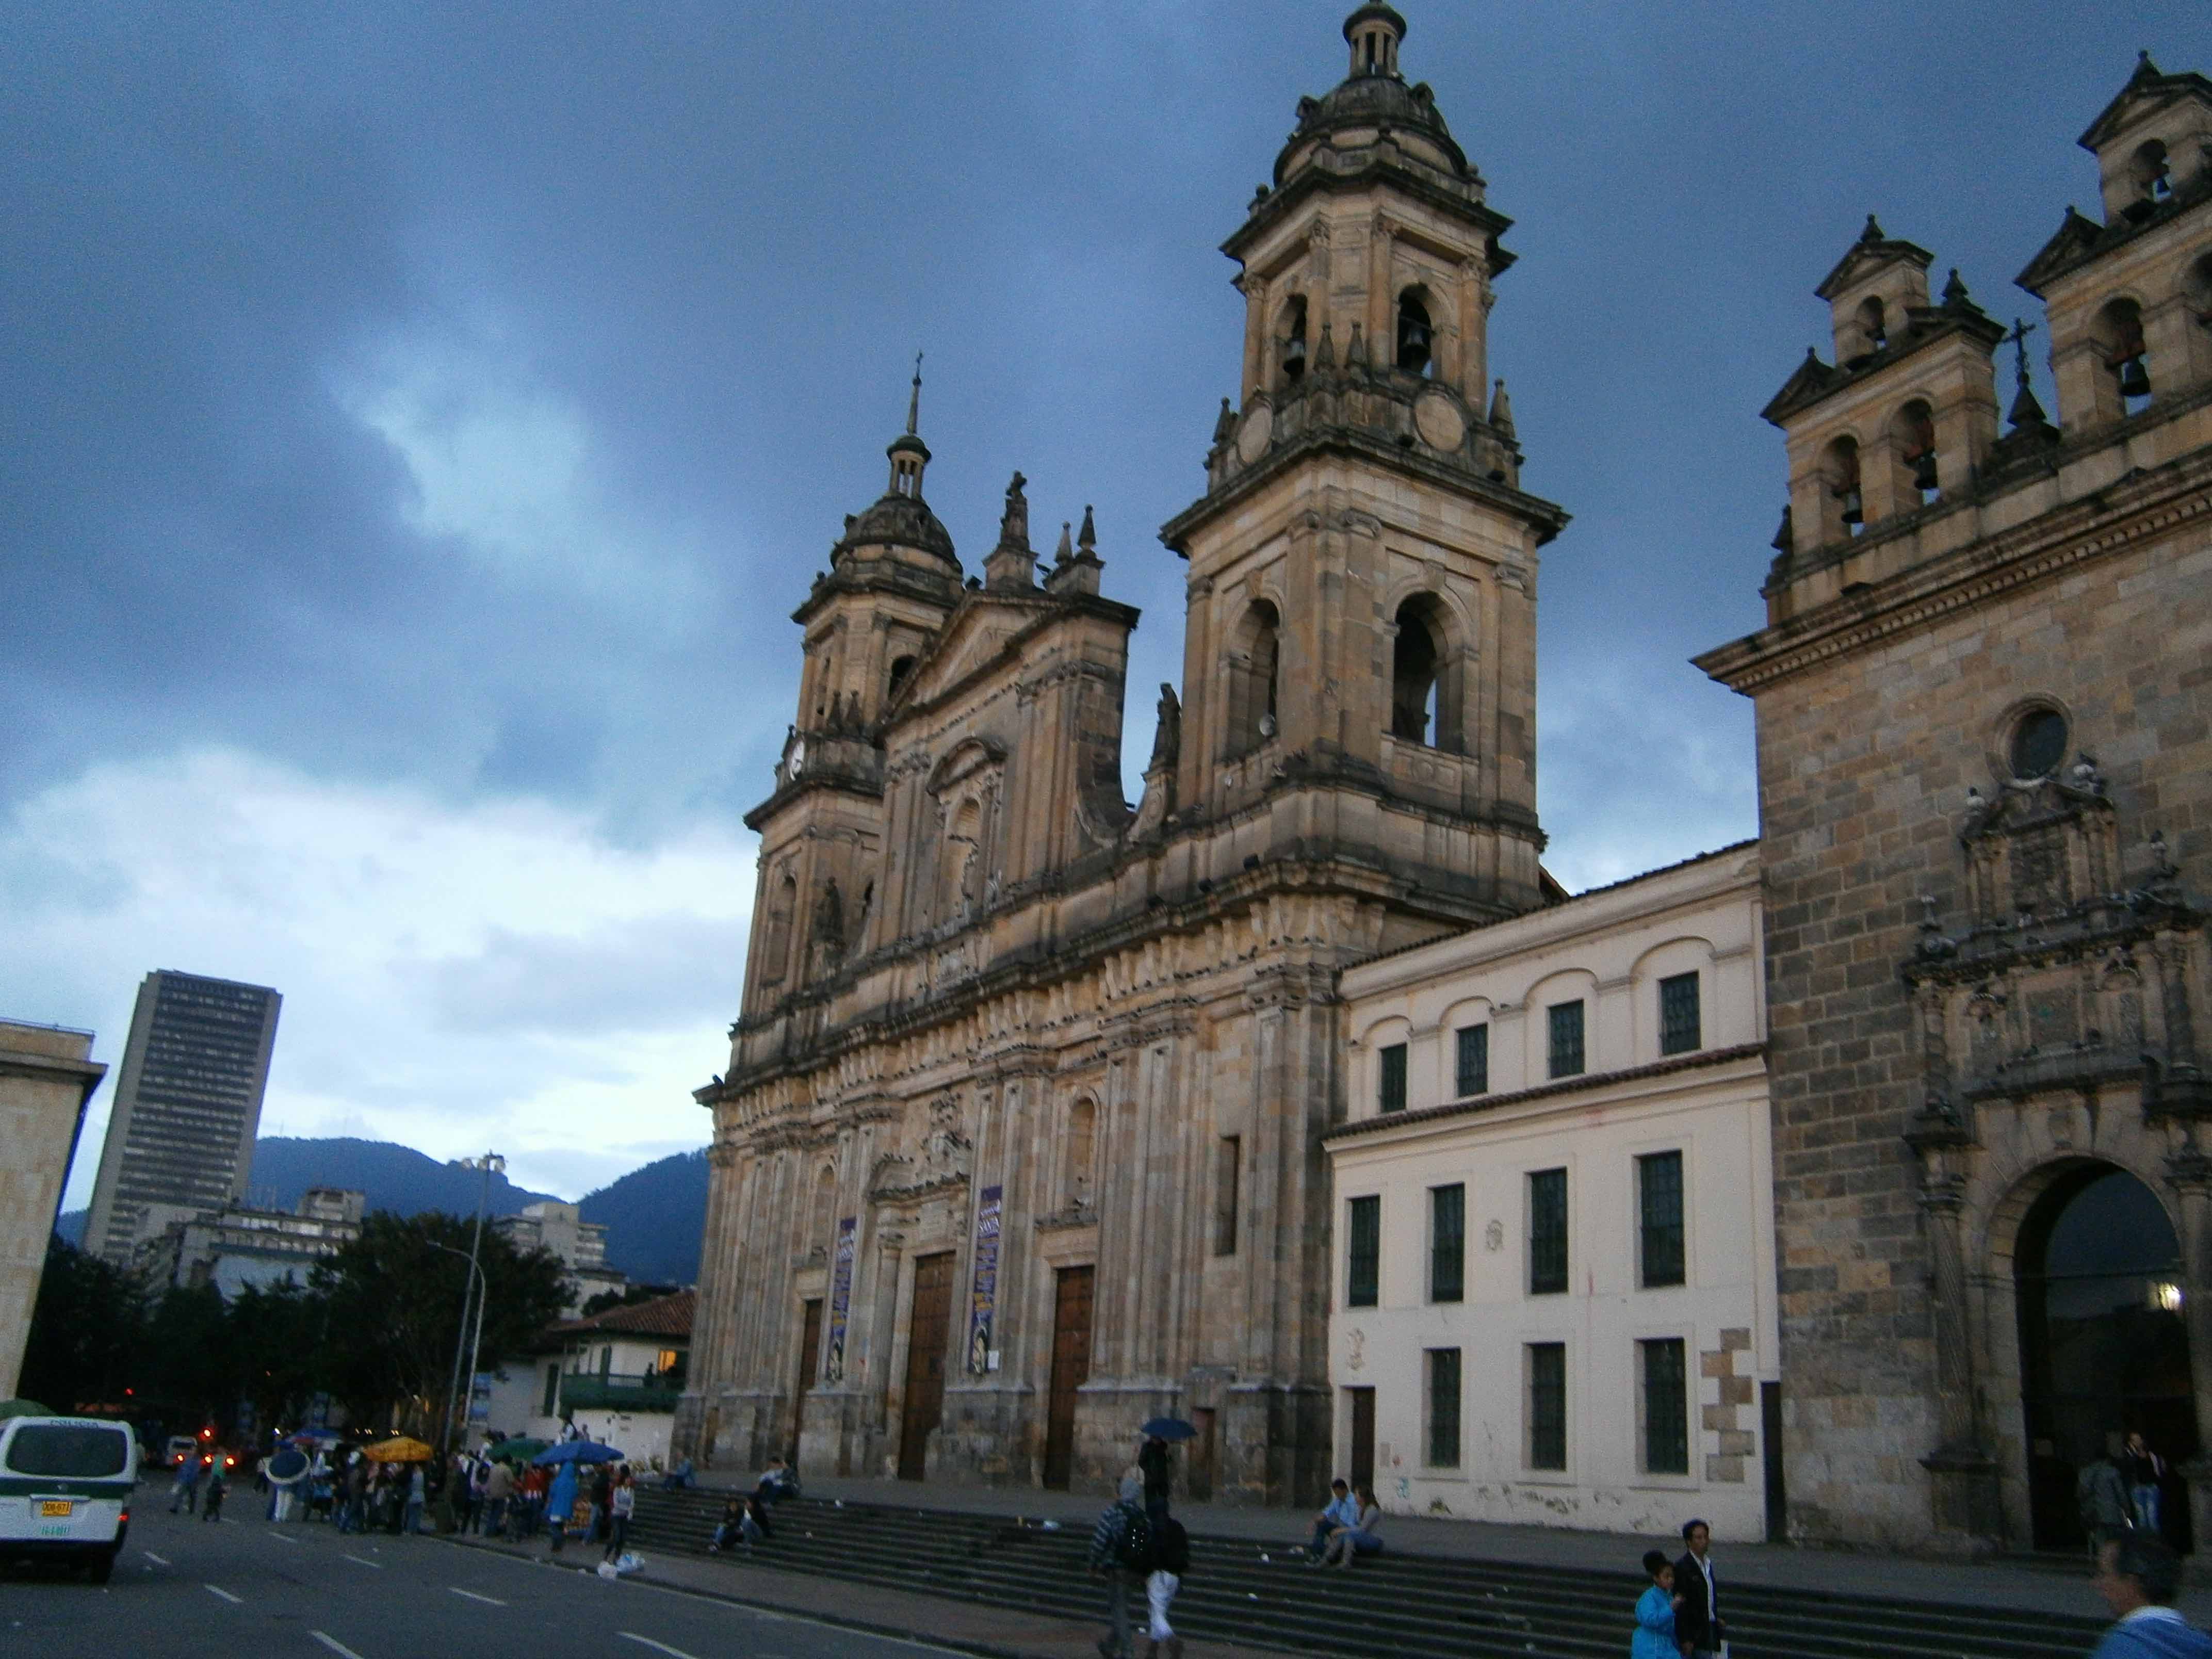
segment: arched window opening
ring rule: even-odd
[[[1436,624],[1435,601],[1427,596],[1415,596],[1400,606],[1396,617],[1397,631],[1394,650],[1391,736],[1412,742],[1441,746],[1441,672],[1444,660],[1443,639]]]
[[[2212,330],[2212,253],[2208,253],[2197,259],[2184,281],[2184,299],[2198,325]]]
[[[763,981],[772,984],[781,981],[786,975],[793,930],[799,904],[799,889],[795,878],[787,872],[772,884],[766,933],[763,945]]]
[[[1905,405],[1897,416],[1895,434],[1899,459],[1906,472],[1909,485],[1923,505],[1934,499],[1941,487],[1936,432],[1930,405],[1917,398]]]
[[[834,1165],[825,1163],[819,1169],[816,1181],[807,1237],[802,1247],[809,1253],[828,1254],[832,1242],[831,1234],[835,1224],[836,1174]]]
[[[983,893],[984,874],[983,821],[981,804],[972,798],[963,801],[951,822],[942,851],[942,900],[939,911],[939,920],[963,920],[980,909]]]
[[[1432,325],[1420,290],[1413,288],[1401,295],[1397,313],[1396,362],[1398,368],[1425,376],[1429,374],[1432,357]]]
[[[2137,148],[2130,163],[2130,176],[2136,191],[2138,211],[2130,216],[2139,217],[2172,198],[2171,169],[2166,147],[2158,139],[2149,139]]]
[[[2140,307],[2134,300],[2122,299],[2112,301],[2102,311],[2092,335],[2096,349],[2116,387],[2119,413],[2132,414],[2139,411],[2153,395],[2154,384],[2148,372],[2148,353]]]
[[[908,654],[896,658],[890,665],[886,687],[885,702],[887,706],[896,700],[915,667],[916,659],[914,655]]]
[[[1294,295],[1285,303],[1278,331],[1278,354],[1282,381],[1286,385],[1295,384],[1303,379],[1307,365],[1307,301],[1303,295]]]
[[[1281,653],[1279,615],[1271,601],[1255,600],[1243,617],[1231,639],[1230,654],[1228,754],[1231,757],[1253,750],[1273,738],[1278,729],[1278,702]]]
[[[1858,306],[1856,316],[1859,349],[1848,366],[1854,367],[1885,349],[1887,343],[1885,304],[1879,296],[1869,296]]]
[[[1858,534],[1865,521],[1857,442],[1845,435],[1831,442],[1824,459],[1825,491],[1829,510],[1823,542],[1838,541]]]
[[[2037,1547],[2078,1547],[2086,1541],[2075,1493],[2076,1470],[2122,1449],[2124,1437],[2137,1433],[2171,1467],[2192,1459],[2198,1445],[2179,1246],[2171,1219],[2157,1196],[2136,1176],[2106,1164],[2087,1163],[2063,1176],[2036,1201],[2022,1224],[2014,1258],[2032,1517]],[[2161,1491],[2157,1528],[2177,1547],[2189,1548],[2187,1504]]]
[[[1064,1164],[1061,1199],[1063,1209],[1082,1209],[1092,1207],[1094,1190],[1093,1182],[1096,1151],[1096,1104],[1087,1097],[1076,1102],[1069,1115]]]

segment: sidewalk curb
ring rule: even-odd
[[[861,1620],[831,1613],[795,1612],[790,1607],[719,1590],[678,1584],[640,1575],[637,1582],[650,1588],[864,1634],[975,1656],[976,1659],[1051,1659],[1030,1650]],[[483,1552],[528,1565],[550,1566],[554,1564],[544,1558],[525,1555],[466,1537],[437,1534],[439,1541]],[[587,1576],[594,1576],[587,1567],[579,1569]],[[976,1602],[977,1607],[988,1607],[991,1604]]]

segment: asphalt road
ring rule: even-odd
[[[105,1589],[47,1570],[0,1569],[0,1652],[13,1659],[105,1659],[116,1655],[154,1659],[453,1659],[454,1656],[509,1653],[539,1659],[908,1659],[948,1650],[866,1635],[629,1581],[610,1584],[586,1571],[600,1553],[573,1547],[559,1567],[424,1538],[341,1534],[326,1524],[270,1525],[261,1519],[250,1485],[232,1492],[229,1515],[216,1524],[167,1513],[167,1491],[145,1485],[136,1494],[126,1547]]]

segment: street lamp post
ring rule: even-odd
[[[464,1305],[457,1332],[456,1346],[441,1439],[441,1455],[451,1446],[454,1404],[458,1389],[462,1354],[467,1349],[470,1328],[469,1297],[481,1279],[478,1261],[484,1213],[488,1206],[489,1183],[493,1175],[503,1171],[505,1162],[503,1156],[489,1151],[480,1157],[460,1160],[463,1167],[482,1170],[483,1177],[468,1258],[475,1279],[465,1283]],[[477,1329],[480,1335],[482,1304],[478,1302]]]
[[[426,1240],[434,1249],[453,1255],[468,1262],[470,1276],[465,1282],[465,1299],[461,1322],[461,1340],[466,1341],[470,1325],[469,1304],[471,1297],[475,1297],[477,1307],[477,1334],[480,1337],[482,1307],[488,1296],[483,1291],[485,1278],[480,1265],[473,1257],[456,1248]],[[445,1422],[441,1435],[441,1455],[450,1449],[453,1417],[454,1401],[453,1386],[449,1386]],[[459,1347],[457,1344],[455,1385],[458,1382]]]

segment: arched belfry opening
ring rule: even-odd
[[[1430,374],[1433,358],[1433,327],[1424,290],[1417,287],[1407,289],[1400,298],[1397,314],[1395,361],[1397,368],[1424,376]]]
[[[2076,1496],[2077,1474],[2094,1460],[2121,1451],[2126,1435],[2136,1433],[2172,1467],[2195,1456],[2198,1444],[2190,1351],[2183,1310],[2185,1279],[2176,1230],[2158,1196],[2136,1176],[2108,1163],[2087,1161],[2061,1175],[2036,1200],[2023,1220],[2014,1256],[2033,1540],[2040,1548],[2077,1548],[2087,1543]],[[2158,1504],[2160,1529],[2169,1542],[2186,1550],[2192,1544],[2185,1489],[2170,1480]]]
[[[1228,732],[1230,757],[1249,752],[1271,740],[1279,730],[1279,704],[1281,659],[1281,618],[1274,604],[1262,598],[1250,604],[1232,636],[1228,665]]]
[[[1434,594],[1420,593],[1407,599],[1397,608],[1393,655],[1393,688],[1389,732],[1393,738],[1456,752],[1462,749],[1460,665],[1451,647],[1452,631],[1445,605]]]
[[[1308,347],[1308,308],[1305,296],[1294,295],[1286,301],[1279,315],[1277,331],[1277,358],[1281,384],[1289,387],[1303,380],[1307,368]]]
[[[1399,47],[1407,28],[1404,18],[1389,5],[1380,3],[1363,4],[1349,16],[1344,27],[1345,36],[1351,47],[1351,75],[1356,76],[1377,75],[1394,76],[1399,74]]]

